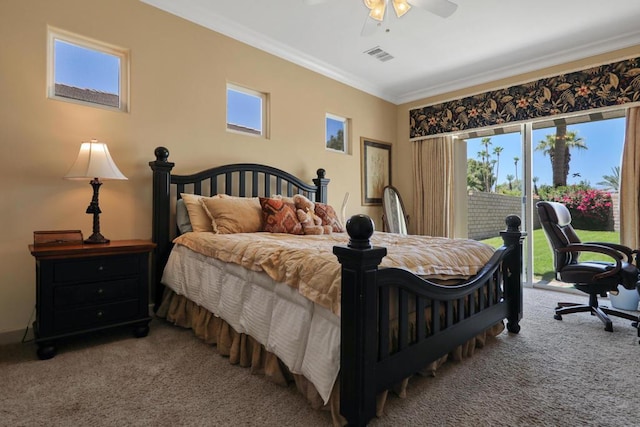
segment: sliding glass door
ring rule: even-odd
[[[563,286],[554,280],[552,254],[537,220],[535,203],[540,200],[557,200],[570,205],[575,222],[592,236],[609,241],[619,242],[618,187],[625,126],[624,109],[619,109],[601,113],[529,123],[458,136],[467,164],[466,189],[465,193],[466,213],[460,221],[465,224],[466,236],[477,240],[485,240],[492,244],[500,244],[499,233],[504,227],[504,216],[516,212],[522,219],[522,229],[528,233],[524,245],[525,264],[524,269],[526,284]],[[462,191],[462,185],[458,184],[458,191]]]

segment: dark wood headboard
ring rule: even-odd
[[[301,194],[316,202],[327,203],[327,187],[330,180],[325,178],[325,169],[318,169],[312,185],[289,173],[273,167],[259,164],[243,163],[226,165],[215,167],[188,175],[174,175],[170,173],[176,164],[168,161],[169,151],[166,147],[157,147],[154,152],[156,160],[148,163],[153,172],[152,239],[157,244],[153,258],[152,279],[154,286],[154,301],[156,310],[160,304],[164,287],[160,282],[172,245],[172,239],[179,233],[175,219],[175,206],[182,192],[210,196],[221,193],[243,197],[269,197],[276,194],[291,196]]]

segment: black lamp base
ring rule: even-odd
[[[100,232],[96,233],[94,232],[90,237],[84,240],[84,243],[89,244],[100,244],[109,243],[110,241],[111,240],[107,239],[99,233]]]
[[[94,178],[90,183],[93,189],[93,195],[92,200],[86,211],[87,214],[93,214],[93,234],[83,242],[89,244],[100,244],[109,243],[109,239],[106,239],[100,232],[100,224],[99,217],[101,210],[99,207],[99,189],[102,183],[99,180],[99,178]]]

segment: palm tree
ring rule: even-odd
[[[495,181],[495,177],[491,173],[483,162],[475,159],[467,159],[467,188],[470,190],[474,190],[484,192],[488,192],[491,190],[486,187],[487,182],[492,186]]]
[[[539,142],[534,150],[542,151],[544,155],[549,155],[552,167],[553,175],[553,187],[566,186],[569,172],[570,156],[570,149],[574,148],[581,149],[588,149],[583,139],[577,136],[577,132],[573,131],[567,131],[565,124],[557,126],[555,135],[546,135],[545,140]]]
[[[493,148],[493,153],[496,157],[496,174],[495,172],[496,178],[500,178],[499,177],[499,159],[500,155],[503,150],[503,147],[498,146]],[[496,187],[497,185],[497,179],[496,180]]]
[[[516,156],[515,158],[514,156],[515,172],[515,179],[517,182],[518,178],[518,170],[517,166],[520,159]]]
[[[597,183],[597,185],[602,186],[604,190],[610,190],[617,191],[619,190],[620,176],[620,166],[616,166],[612,168],[613,175],[603,175],[603,181]]]
[[[535,195],[538,195],[538,190],[537,183],[539,179],[537,176],[535,176],[532,178],[533,186],[533,190]]]
[[[509,190],[512,190],[512,182],[514,178],[514,176],[510,174],[509,173],[506,177],[506,178],[508,181]]]
[[[487,137],[483,137],[481,140],[481,144],[484,146],[484,150],[478,153],[482,155],[482,159],[484,166],[486,170],[485,177],[485,191],[490,193],[492,186],[490,179],[490,175],[492,175],[493,170],[490,161],[489,145],[491,145],[491,138]]]

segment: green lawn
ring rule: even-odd
[[[549,280],[554,279],[552,253],[542,229],[538,229],[533,232],[534,260],[534,268],[533,275],[544,280]],[[600,242],[619,243],[619,232],[606,231],[576,230],[576,233],[583,242]],[[602,260],[611,261],[611,258],[604,255],[592,253],[585,253],[581,255],[581,260]],[[495,247],[499,247],[503,244],[501,237],[494,238],[483,240],[483,242]]]

